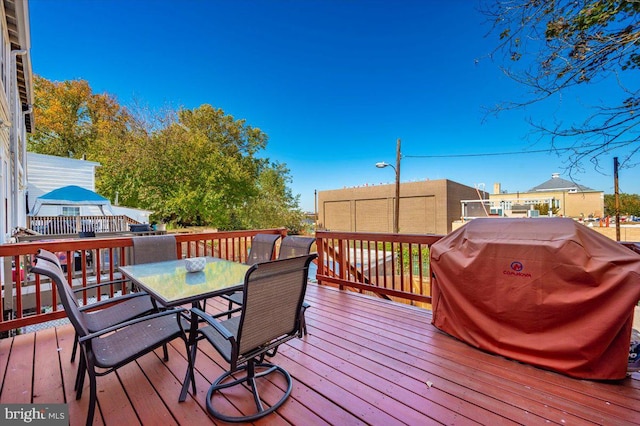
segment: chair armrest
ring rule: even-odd
[[[79,310],[82,312],[89,310],[91,310],[102,307],[102,306],[121,302],[121,301],[143,296],[148,296],[147,292],[138,292],[134,293],[128,293],[124,295],[109,298],[100,300],[100,301],[79,307]]]
[[[233,309],[222,312],[215,314],[210,315],[211,317],[216,319],[224,316],[228,317],[231,314],[239,312],[242,310],[242,307],[238,307]]]
[[[137,318],[121,323],[115,325],[99,331],[83,336],[78,339],[80,343],[93,339],[112,332],[125,327],[142,322],[151,320],[159,317],[177,314],[179,318],[181,313],[187,310],[183,308],[176,308],[167,310]]]
[[[230,340],[234,338],[234,335],[230,332],[219,322],[210,315],[200,309],[196,308],[191,308],[191,312],[201,318],[209,325],[215,329],[219,334],[227,340]]]

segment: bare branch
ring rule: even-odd
[[[570,174],[583,170],[584,162],[589,162],[597,170],[601,169],[597,158],[606,153],[625,148],[626,154],[622,164],[632,167],[631,157],[640,151],[640,90],[636,87],[629,90],[622,77],[636,78],[640,67],[640,2],[609,0],[576,1],[570,0],[485,0],[481,9],[492,25],[491,34],[498,34],[497,47],[487,56],[501,63],[500,68],[505,75],[527,89],[524,99],[507,101],[485,111],[495,114],[505,110],[518,109],[549,100],[577,87],[587,92],[596,83],[613,78],[618,83],[619,93],[608,94],[608,99],[615,99],[614,103],[589,107],[581,124],[556,122],[552,127],[538,121],[529,120],[535,134],[550,140],[551,147],[565,145],[568,140],[573,151],[566,157]]]

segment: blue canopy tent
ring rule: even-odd
[[[106,198],[90,190],[75,185],[72,185],[59,188],[36,198],[31,216],[36,216],[42,206],[46,205],[63,206],[97,206],[104,215],[114,215],[110,201]]]

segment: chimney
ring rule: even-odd
[[[560,177],[560,174],[558,173],[552,173],[552,179],[556,179]]]
[[[496,194],[500,194],[501,192],[501,184],[499,183],[494,183],[494,188],[493,193]]]

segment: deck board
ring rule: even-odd
[[[274,361],[289,371],[294,380],[291,398],[274,414],[255,423],[268,425],[449,424],[482,424],[499,425],[556,423],[561,424],[640,424],[640,374],[636,373],[621,382],[602,382],[574,379],[477,350],[439,331],[431,326],[431,311],[310,284],[306,300],[312,305],[306,312],[309,335],[302,339],[294,339],[281,347]],[[178,339],[169,345],[169,361],[164,363],[160,349],[120,369],[117,373],[98,378],[98,406],[94,424],[120,425],[220,424],[207,414],[205,400],[209,384],[228,366],[207,343],[200,344],[196,362],[196,395],[189,394],[183,404],[177,401],[187,364],[182,341]],[[69,363],[74,334],[70,324],[0,340],[0,374],[3,380],[0,390],[0,403],[68,403],[71,425],[84,424],[89,396],[87,378],[81,399],[76,401],[73,389],[77,363]],[[218,402],[225,410],[243,411],[252,401],[231,397]],[[275,380],[264,387],[262,395],[267,400],[275,399],[282,384]],[[227,305],[218,299],[209,300],[209,309],[222,309]]]
[[[35,359],[39,361],[34,364],[33,403],[65,403],[64,389],[61,378],[60,357],[57,355],[58,347],[55,327],[43,330],[36,335],[35,348]]]
[[[34,352],[35,334],[16,335],[11,346],[11,355],[8,359],[6,370],[6,376],[3,385],[2,395],[6,393],[10,401],[18,403],[31,403],[32,399],[32,382],[34,366],[33,356]]]
[[[596,401],[593,396],[595,382],[574,380],[570,380],[570,386],[566,387],[567,378],[556,374],[521,364],[479,351],[474,350],[431,327],[427,330],[421,328],[416,331],[410,321],[404,318],[395,322],[385,315],[398,306],[389,305],[384,309],[376,311],[383,324],[395,324],[394,333],[409,341],[403,343],[423,352],[422,355],[412,351],[408,353],[427,362],[433,362],[439,369],[425,364],[422,368],[442,381],[442,385],[433,378],[429,380],[437,387],[451,383],[448,378],[471,390],[476,390],[487,396],[493,396],[496,405],[490,401],[478,403],[484,407],[494,406],[494,412],[525,423],[534,415],[541,413],[542,417],[560,423],[571,421],[589,421],[600,424],[606,418],[623,420],[628,417],[633,418],[639,414],[635,409],[626,409],[637,403],[638,395],[635,391],[632,399],[614,404],[616,398],[603,389],[608,385],[598,382],[601,399]],[[509,402],[521,416],[513,418],[514,413],[498,412],[511,409],[499,400],[506,394],[511,395]],[[394,340],[399,345],[404,344],[394,336],[385,336],[381,341],[383,346]],[[349,304],[353,309],[361,308],[362,312],[370,312],[363,301],[356,307],[355,303]],[[394,354],[394,359],[402,359],[403,353]],[[474,396],[466,392],[465,399],[472,400]],[[339,306],[334,317],[339,320]],[[366,342],[359,342],[359,346],[366,346]],[[519,368],[509,368],[515,364]],[[620,390],[619,386],[609,385]],[[412,314],[411,319],[419,317]],[[334,327],[341,326],[337,322]],[[624,391],[631,390],[625,387]],[[359,334],[365,336],[364,332]]]

